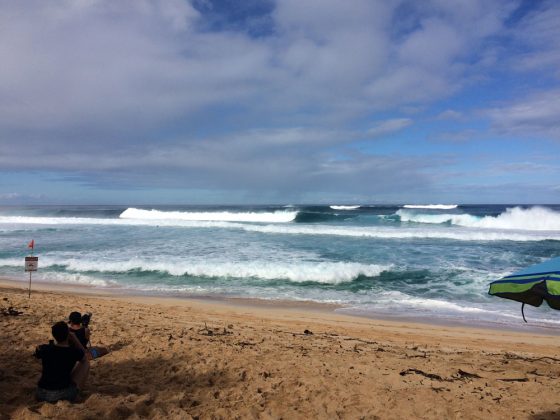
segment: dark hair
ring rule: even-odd
[[[62,342],[68,339],[69,330],[68,326],[64,321],[60,321],[58,322],[52,326],[52,334],[55,339],[58,342]]]
[[[69,316],[69,321],[73,324],[81,324],[82,317],[80,313],[78,312],[72,312]]]

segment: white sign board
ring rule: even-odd
[[[28,272],[37,271],[38,267],[38,257],[28,256],[29,257],[25,257],[25,272]]]

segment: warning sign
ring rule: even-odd
[[[38,257],[30,256],[26,257],[25,258],[25,272],[28,272],[37,271],[38,267]]]

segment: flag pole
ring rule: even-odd
[[[28,298],[30,298],[31,290],[32,274],[32,270],[29,270],[29,283],[28,294]],[[28,244],[28,248],[31,248],[31,256],[33,256],[34,246],[34,239],[32,239],[32,241]]]

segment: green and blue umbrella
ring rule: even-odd
[[[544,300],[553,309],[560,310],[560,256],[536,265],[531,266],[513,274],[491,283],[490,284],[489,294],[500,297],[517,301],[522,303],[522,313],[524,321],[526,322],[523,310],[525,304],[540,307]]]

